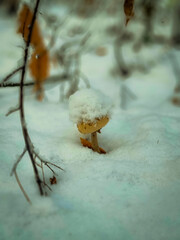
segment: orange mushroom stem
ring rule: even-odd
[[[97,138],[97,131],[92,133],[91,134],[91,139],[92,147],[93,151],[100,153],[100,151]]]
[[[77,127],[79,131],[80,132],[84,134],[91,134],[91,142],[93,151],[100,153],[101,153],[98,143],[97,136],[97,132],[99,132],[102,127],[103,127],[108,123],[109,119],[107,116],[97,119],[93,122],[90,121],[86,123],[82,122],[78,124],[77,123]]]

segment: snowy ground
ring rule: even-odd
[[[171,104],[169,99],[172,94],[175,83],[174,76],[166,60],[157,65],[146,75],[136,72],[127,80],[127,84],[137,95],[137,100],[129,102],[126,110],[121,110],[119,94],[120,90],[119,78],[112,78],[111,72],[114,62],[111,45],[107,44],[107,56],[99,57],[92,53],[87,53],[83,58],[82,70],[90,80],[91,86],[100,90],[112,98],[114,105],[112,118],[99,136],[99,144],[107,151],[107,155],[101,155],[81,146],[77,128],[69,119],[68,102],[59,102],[59,86],[46,90],[46,99],[42,102],[37,102],[32,93],[28,91],[25,102],[26,119],[28,128],[33,142],[40,153],[50,160],[64,168],[65,172],[60,171],[57,179],[58,183],[52,187],[53,191],[49,197],[40,198],[34,178],[31,164],[27,153],[18,167],[18,172],[21,180],[33,203],[32,207],[26,202],[21,193],[14,177],[10,177],[10,172],[17,155],[21,154],[24,145],[18,113],[5,117],[7,110],[18,103],[18,89],[0,89],[0,159],[1,163],[0,174],[0,239],[8,240],[69,239],[88,239],[157,240],[178,240],[180,236],[180,207],[179,203],[180,193],[180,109]],[[0,73],[2,77],[13,68],[20,57],[20,49],[16,48],[16,43],[19,39],[15,34],[12,19],[6,20],[0,20],[1,43]],[[156,49],[145,50],[141,55],[146,57],[156,53],[161,55],[162,49],[157,53]],[[47,181],[52,175],[47,171]],[[131,56],[129,51],[127,58]]]

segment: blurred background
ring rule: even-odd
[[[143,98],[140,105],[144,102],[149,105],[153,104],[155,105],[167,101],[171,102],[173,105],[180,106],[180,72],[179,68],[180,60],[179,52],[180,46],[180,2],[177,0],[137,0],[133,1],[115,0],[58,0],[48,1],[42,0],[39,10],[38,21],[45,44],[50,56],[50,70],[49,79],[44,82],[45,96],[51,101],[57,100],[54,93],[58,91],[58,97],[62,102],[78,89],[82,87],[94,87],[100,89],[113,97],[115,103],[124,109]],[[23,4],[26,3],[33,8],[35,1],[1,0],[0,3],[1,8],[0,13],[1,22],[0,26],[1,38],[1,79],[11,70],[21,63],[22,56],[22,52],[19,47],[23,48],[23,42],[22,37],[16,33],[17,29],[17,15]],[[125,4],[131,4],[129,20],[126,26],[127,10]],[[32,80],[34,76],[30,73],[27,80]],[[58,84],[58,90],[50,91]],[[16,76],[13,81],[18,81]]]

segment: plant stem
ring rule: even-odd
[[[1,85],[3,86],[6,81],[7,81],[14,75],[21,70],[22,70],[22,66],[16,69],[5,77],[2,82]]]
[[[24,139],[29,156],[31,160],[32,165],[34,170],[35,177],[38,187],[39,187],[40,195],[43,195],[42,183],[40,178],[39,176],[38,169],[37,169],[33,155],[33,151],[31,141],[29,136],[27,127],[26,126],[24,110],[24,81],[27,65],[29,49],[31,38],[36,17],[40,0],[37,0],[36,3],[32,19],[31,23],[28,37],[24,54],[24,63],[22,69],[20,85],[20,94],[19,98],[20,114],[21,123]]]
[[[92,133],[91,134],[91,139],[92,147],[93,151],[100,153],[100,151],[97,138],[97,131]]]

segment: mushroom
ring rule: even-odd
[[[91,134],[91,139],[92,149],[97,152],[99,153],[101,152],[98,144],[97,133],[98,131],[99,133],[101,128],[102,128],[108,123],[109,119],[107,116],[105,116],[99,119],[97,119],[93,122],[90,122],[90,121],[86,123],[82,122],[77,124],[77,127],[80,133],[85,134]]]
[[[80,133],[85,134],[91,134],[91,143],[85,139],[81,138],[80,137],[82,145],[90,148],[99,153],[106,153],[103,149],[99,147],[97,137],[97,132],[101,133],[100,132],[101,127],[102,128],[108,123],[112,106],[111,101],[108,97],[98,90],[92,89],[83,89],[76,92],[72,95],[70,96],[69,101],[69,112],[70,118],[76,125]]]

